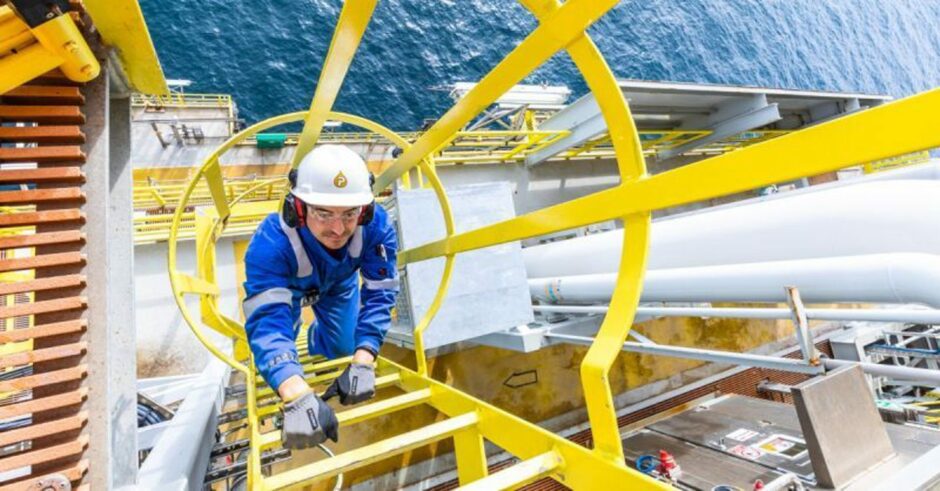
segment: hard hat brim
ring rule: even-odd
[[[293,192],[292,194],[308,205],[347,207],[364,206],[369,204],[375,199],[371,193],[346,193],[342,194],[334,193],[309,193]]]

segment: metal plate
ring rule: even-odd
[[[534,321],[520,243],[513,242],[457,255],[449,289],[441,308],[425,334],[426,347],[430,349],[504,330]],[[448,187],[447,191],[452,207],[458,233],[511,218],[515,215],[510,184],[501,182]],[[398,191],[396,198],[400,239],[403,249],[409,249],[445,237],[445,225],[434,192],[428,189]],[[399,296],[398,323],[392,328],[398,336],[409,337],[416,323],[427,311],[438,289],[444,265],[443,257],[407,265],[402,273],[403,289]]]

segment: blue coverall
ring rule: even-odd
[[[307,332],[309,353],[332,358],[350,355],[361,347],[377,354],[390,324],[390,311],[394,305],[399,283],[396,269],[397,235],[384,208],[376,205],[373,219],[366,225],[357,227],[355,233],[335,257],[315,238],[306,226],[296,229],[285,224],[280,214],[271,214],[261,223],[252,238],[245,257],[246,273],[244,309],[246,321],[245,328],[256,366],[267,383],[276,390],[284,380],[294,375],[303,376],[303,370],[298,361],[295,340],[301,326],[301,308],[312,305],[316,319]],[[362,277],[361,292],[357,272],[360,268]]]

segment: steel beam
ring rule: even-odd
[[[607,131],[607,127],[597,101],[593,94],[587,94],[554,115],[539,126],[539,130],[545,131],[564,130],[570,131],[569,135],[557,141],[541,150],[530,155],[526,159],[526,166],[534,166],[561,152],[581,144]]]
[[[940,324],[940,309],[831,309],[804,309],[808,319],[834,321],[899,322],[915,324]],[[792,318],[791,310],[783,308],[722,308],[700,307],[638,307],[636,316],[645,318],[666,317],[692,317],[748,319],[771,319],[784,320]],[[534,312],[564,314],[605,314],[609,308],[605,305],[582,306],[578,305],[534,305]]]
[[[849,365],[857,365],[867,374],[889,378],[895,380],[905,380],[934,385],[940,384],[940,371],[917,368],[822,358],[819,365],[810,365],[801,360],[743,353],[738,353],[663,345],[652,345],[626,341],[623,346],[623,351],[645,354],[666,356],[720,363],[739,365],[808,374],[820,374]],[[557,333],[549,331],[543,334],[548,344],[560,343],[590,345],[594,342],[594,337]]]
[[[193,386],[189,394],[176,412],[174,417],[168,424],[172,426],[172,431],[164,431],[139,470],[138,489],[189,490],[202,489],[203,480],[208,467],[209,455],[215,440],[218,418],[224,397],[224,387],[229,377],[230,369],[222,360],[210,358],[209,363]]]
[[[782,118],[776,103],[768,104],[766,94],[756,94],[740,98],[720,106],[712,113],[706,116],[690,118],[678,128],[682,130],[711,130],[710,134],[673,148],[660,151],[657,156],[661,159],[666,159],[680,155],[695,148],[728,138],[743,132],[764,126],[778,121]]]
[[[751,366],[799,373],[814,374],[824,373],[825,369],[820,366],[812,366],[800,360],[742,353],[737,353],[663,345],[652,345],[627,341],[623,346],[623,351],[645,354],[666,356],[720,363]],[[558,334],[549,332],[544,335],[550,342],[554,341],[571,344],[591,345],[594,341],[592,337]]]

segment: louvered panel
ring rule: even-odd
[[[0,272],[15,271],[29,269],[43,268],[57,266],[81,264],[85,261],[84,255],[78,252],[47,254],[30,257],[7,259],[0,260]]]
[[[77,464],[46,470],[44,475],[35,477],[26,481],[22,481],[4,486],[0,486],[0,491],[36,491],[36,487],[31,487],[35,481],[51,478],[55,476],[63,476],[72,482],[76,482],[84,476],[88,469],[88,460],[81,460]],[[77,491],[89,491],[90,487],[86,484],[74,489]]]
[[[15,449],[19,445],[25,450],[0,458],[0,472],[29,466],[31,473],[0,486],[0,491],[27,490],[44,478],[59,474],[70,480],[75,489],[89,489],[84,480],[89,465],[84,456],[89,442],[87,433],[81,433],[89,417],[83,407],[89,395],[85,376],[93,376],[83,357],[96,348],[84,337],[89,324],[82,311],[87,308],[85,267],[95,267],[86,263],[83,207],[85,176],[81,167],[86,162],[83,106],[86,102],[82,87],[67,79],[57,69],[0,96],[0,122],[17,124],[0,127],[0,163],[4,164],[0,170],[0,204],[15,213],[0,213],[0,228],[7,228],[0,238],[0,273],[16,271],[25,281],[0,283],[0,343],[33,342],[30,349],[0,354],[0,370],[6,370],[4,380],[0,380],[0,420],[20,420],[27,425],[0,433],[0,447]]]
[[[88,435],[81,435],[73,441],[36,450],[17,454],[0,459],[0,472],[4,472],[20,468],[26,466],[55,461],[81,454],[84,450],[88,443]]]
[[[70,161],[85,162],[85,156],[80,147],[76,145],[65,145],[63,146],[50,146],[34,147],[12,148],[0,148],[0,162],[37,162],[37,163]],[[56,168],[38,169],[39,170],[49,171],[56,170]]]
[[[0,343],[20,342],[25,340],[79,333],[83,331],[87,328],[87,322],[83,319],[59,322],[8,331],[0,331]]]
[[[33,399],[26,401],[8,405],[0,406],[0,419],[5,419],[12,418],[29,414],[33,414],[62,409],[71,406],[77,405],[83,402],[87,397],[88,393],[87,388],[80,388],[80,389],[62,393],[56,395]]]
[[[12,283],[0,283],[0,295],[5,295],[18,293],[62,289],[83,286],[85,279],[83,275],[77,274],[66,275]]]
[[[69,105],[78,106],[84,104],[85,99],[78,87],[60,86],[47,86],[25,85],[13,89],[3,94],[3,99],[5,103],[40,104],[44,105],[53,104]]]
[[[30,389],[63,383],[77,380],[85,376],[87,368],[84,364],[79,366],[31,375],[9,380],[0,381],[0,392],[11,392]]]
[[[82,412],[71,416],[47,422],[7,431],[0,434],[0,446],[4,446],[29,440],[52,436],[79,430],[87,421],[87,413]]]
[[[4,307],[0,307],[0,318],[8,318],[29,315],[35,315],[53,312],[59,312],[84,308],[87,304],[87,300],[83,297],[67,297],[35,302]]]
[[[8,191],[0,192],[0,204],[12,205],[17,204],[33,204],[41,202],[46,202],[72,200],[84,200],[84,195],[79,187],[66,187],[64,188],[38,189],[18,191]]]
[[[0,120],[11,122],[25,122],[59,124],[81,124],[85,122],[85,118],[78,106],[40,105],[18,105],[0,104]]]
[[[57,222],[84,221],[85,217],[83,213],[78,209],[63,209],[61,210],[53,210],[33,212],[27,212],[7,214],[0,214],[0,226],[26,226]]]
[[[47,126],[30,126],[8,127],[0,127],[0,142],[9,143],[27,143],[50,144],[80,144],[85,142],[85,136],[79,126],[71,125],[49,125]]]
[[[88,343],[81,342],[63,345],[41,349],[37,349],[0,356],[0,368],[5,368],[34,363],[59,359],[77,356],[85,352]]]
[[[84,174],[80,167],[68,166],[70,167],[55,167],[28,169],[10,169],[0,170],[0,183],[27,183],[50,182],[59,182],[66,181],[71,182],[84,180]]]
[[[62,244],[80,242],[84,240],[84,234],[78,230],[73,230],[69,231],[40,233],[25,235],[20,235],[5,237],[0,237],[0,249],[12,249],[37,246],[41,245]]]

